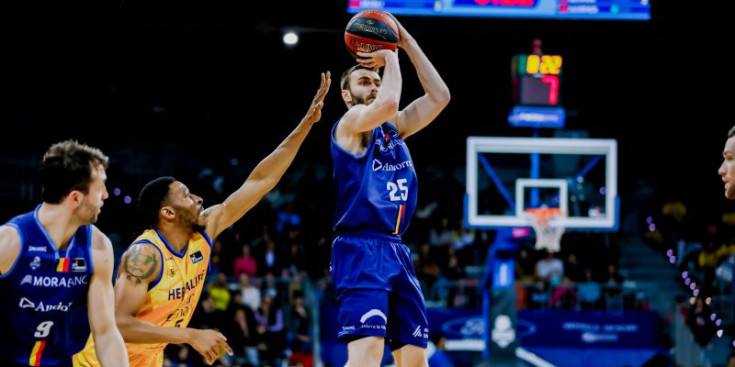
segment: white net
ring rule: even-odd
[[[565,231],[565,227],[559,224],[557,219],[564,215],[559,209],[530,209],[526,211],[526,215],[530,223],[534,230],[536,237],[535,249],[539,250],[544,248],[552,252],[560,252],[560,241]]]

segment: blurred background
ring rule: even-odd
[[[34,173],[44,151],[55,141],[70,138],[101,148],[111,159],[108,184],[111,196],[97,225],[112,237],[118,257],[138,232],[134,203],[138,190],[148,179],[172,174],[211,204],[218,203],[242,183],[256,163],[272,151],[299,122],[318,87],[320,71],[332,71],[333,83],[323,113],[279,187],[219,239],[207,294],[192,326],[230,328],[233,318],[255,327],[240,338],[239,358],[219,362],[226,365],[343,365],[346,352],[322,320],[334,303],[328,272],[332,206],[329,130],[346,109],[339,95],[339,74],[353,64],[344,46],[343,31],[348,20],[347,1],[145,1],[135,0],[40,4],[32,1],[2,5],[2,77],[0,81],[0,220],[34,208],[41,198]],[[532,136],[533,128],[510,128],[506,117],[513,104],[510,65],[513,55],[531,53],[533,39],[541,39],[544,53],[563,56],[561,104],[567,111],[566,128],[591,138],[615,139],[618,144],[619,230],[600,233],[570,233],[562,239],[562,251],[552,256],[564,265],[555,280],[537,272],[546,254],[533,248],[533,239],[519,238],[515,247],[516,295],[528,294],[527,302],[517,305],[519,317],[539,329],[546,312],[562,312],[560,318],[590,317],[590,325],[611,315],[646,313],[645,352],[628,344],[571,342],[566,347],[537,339],[525,343],[518,330],[520,348],[555,366],[683,365],[725,366],[733,349],[732,261],[735,206],[725,200],[717,171],[728,129],[735,123],[727,109],[732,96],[730,4],[676,0],[650,2],[650,21],[399,16],[452,90],[452,102],[430,126],[409,140],[420,182],[419,210],[405,241],[412,248],[429,307],[440,312],[460,309],[453,319],[472,318],[482,324],[483,297],[487,295],[488,254],[497,232],[462,228],[466,145],[467,136]],[[431,337],[454,365],[475,365],[487,362],[486,347],[443,346],[452,330],[443,320]],[[403,106],[423,93],[408,58],[402,54]],[[170,363],[198,363],[196,352],[171,346]],[[576,292],[573,300],[553,295],[566,274]],[[259,309],[270,307],[285,314],[285,324],[272,326]],[[584,305],[579,286],[588,282],[599,284],[598,294]],[[292,30],[299,34],[298,45],[285,46],[282,34]],[[571,358],[563,353],[598,348]],[[269,252],[278,253],[277,265],[266,259]],[[482,339],[483,331],[457,339]],[[551,137],[552,129],[540,129],[539,137]],[[635,259],[654,258],[658,267]],[[239,335],[243,328],[227,331]]]

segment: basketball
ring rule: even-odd
[[[377,10],[365,10],[356,14],[348,23],[345,30],[345,41],[347,49],[353,58],[357,58],[356,52],[371,52],[383,49],[394,50],[397,48],[398,36],[398,27],[391,15],[383,11]]]

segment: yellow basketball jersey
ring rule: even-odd
[[[162,327],[187,327],[195,309],[203,289],[210,259],[211,241],[205,232],[197,232],[192,235],[187,246],[179,253],[169,246],[165,238],[155,230],[151,229],[144,231],[132,244],[146,243],[151,244],[160,251],[163,261],[162,267],[158,277],[154,282],[150,283],[145,302],[135,318],[146,321]],[[126,343],[131,367],[142,367],[163,366],[163,351],[168,343],[146,344],[136,344]],[[74,356],[74,367],[100,366],[91,335],[84,350]]]

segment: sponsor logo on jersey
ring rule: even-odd
[[[41,265],[41,261],[40,257],[36,256],[29,265],[32,270],[37,270]]]
[[[36,304],[23,296],[20,300],[19,307],[23,309],[30,308],[37,312],[47,312],[56,311],[67,312],[74,302],[63,303],[65,302],[59,302],[56,304],[45,304],[41,301]]]
[[[412,334],[412,336],[419,338],[428,338],[429,333],[428,332],[428,328],[423,328],[423,332],[422,329],[422,327],[420,325],[416,327],[416,328]]]
[[[380,152],[384,153],[389,151],[393,149],[398,146],[403,144],[403,141],[397,133],[394,134],[391,130],[391,134],[384,134],[385,139],[376,139],[375,144],[378,145]]]
[[[390,163],[383,164],[379,159],[374,159],[372,163],[372,168],[374,172],[381,171],[398,171],[412,166],[412,161],[409,160],[401,162],[397,164],[388,164]]]
[[[382,168],[382,164],[378,159],[374,159],[372,165],[372,167],[373,171],[377,171],[381,169]]]
[[[69,288],[84,285],[88,285],[88,275],[66,277],[44,276],[40,276],[26,275],[22,280],[20,284],[21,285],[29,284],[35,287],[54,288]]]
[[[378,316],[383,319],[383,321],[387,323],[387,318],[384,313],[380,310],[376,309],[372,309],[362,315],[360,319],[360,323],[365,323],[368,319],[374,316]]]
[[[71,271],[74,272],[85,272],[87,271],[86,260],[83,258],[74,258],[71,265]]]
[[[45,246],[29,246],[28,249],[29,252],[47,252],[47,247]]]
[[[180,287],[173,288],[169,290],[168,300],[182,299],[189,291],[193,290],[203,282],[205,275],[206,269],[186,282],[185,282],[184,286]]]
[[[204,258],[201,252],[202,251],[197,251],[189,255],[189,256],[192,262],[193,263],[195,264],[203,260]]]

